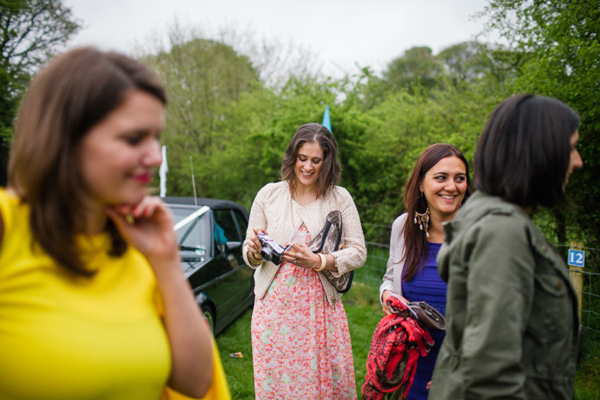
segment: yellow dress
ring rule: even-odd
[[[151,268],[143,256],[130,245],[122,257],[112,258],[106,254],[110,242],[108,235],[102,234],[79,240],[87,264],[98,271],[92,278],[75,277],[60,267],[36,245],[32,246],[32,234],[29,227],[29,206],[21,205],[16,197],[0,188],[0,211],[5,228],[0,250],[0,399],[12,400],[41,399],[101,399],[105,400],[158,399],[161,395],[170,371],[170,356],[168,340],[157,309],[158,289]]]

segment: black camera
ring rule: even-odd
[[[290,245],[285,248],[278,244],[266,234],[263,232],[258,232],[257,235],[262,247],[260,252],[261,256],[264,261],[270,261],[276,265],[280,265],[282,261],[285,251],[289,249]]]

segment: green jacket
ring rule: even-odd
[[[518,206],[477,191],[465,204],[454,220],[444,225],[444,243],[438,254],[438,267],[441,277],[448,282],[446,321],[447,332],[438,357],[429,398],[433,400],[488,399],[573,399],[574,392],[578,323],[576,295],[563,260],[547,241],[526,213]]]

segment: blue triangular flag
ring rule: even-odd
[[[330,115],[329,110],[329,106],[326,106],[324,114],[323,119],[322,125],[326,127],[329,131],[332,131],[331,126]]]

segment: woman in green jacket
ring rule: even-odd
[[[537,206],[550,207],[564,200],[564,189],[573,170],[582,167],[582,160],[577,150],[579,116],[558,100],[530,95],[516,95],[505,100],[493,112],[481,137],[475,156],[475,192],[453,220],[444,226],[444,243],[437,258],[440,275],[448,282],[447,305],[447,333],[436,364],[430,395],[431,399],[572,399],[574,385],[578,324],[576,295],[563,260],[547,241],[531,219],[531,210]]]

